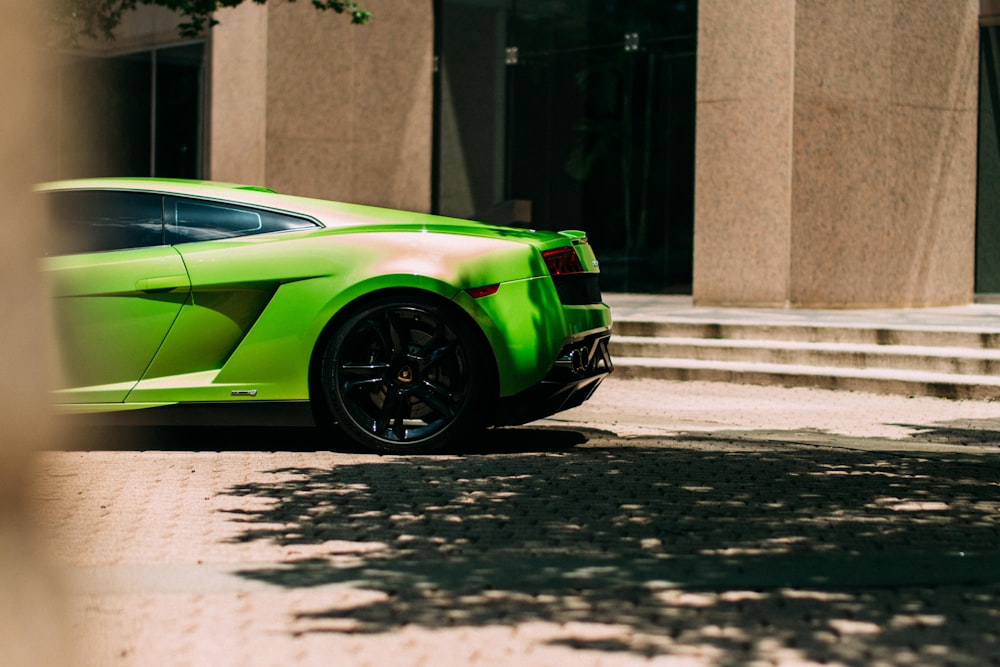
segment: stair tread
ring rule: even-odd
[[[942,358],[960,358],[1000,360],[1000,349],[991,349],[950,346],[882,345],[871,343],[851,343],[750,339],[709,338],[668,336],[647,336],[615,335],[612,339],[613,343],[632,345],[639,344],[669,347],[686,345],[694,347],[780,350],[827,351],[851,353],[864,353],[890,355],[913,355]]]
[[[662,325],[705,326],[716,326],[746,328],[791,328],[802,329],[809,328],[831,330],[849,329],[867,331],[925,331],[935,333],[963,333],[1000,334],[1000,321],[988,324],[981,322],[968,324],[954,323],[944,324],[892,322],[842,321],[783,321],[777,318],[756,320],[747,320],[735,317],[730,318],[666,316],[653,317],[643,316],[616,316],[614,318],[615,323]]]
[[[756,362],[711,361],[682,358],[648,357],[631,357],[615,356],[614,363],[619,367],[679,368],[691,370],[706,369],[718,369],[736,372],[751,372],[787,375],[830,376],[879,380],[902,380],[918,382],[1000,386],[1000,376],[986,375],[973,375],[902,369],[840,367]]]

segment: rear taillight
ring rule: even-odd
[[[545,263],[551,275],[554,276],[570,274],[583,273],[584,270],[575,249],[571,246],[562,247],[541,252]]]
[[[489,285],[466,289],[466,292],[475,299],[478,299],[493,295],[499,290],[499,284],[493,284]]]

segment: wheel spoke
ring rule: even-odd
[[[383,378],[372,378],[368,379],[343,382],[344,391],[348,393],[360,388],[366,388],[373,389],[384,383]]]
[[[447,340],[447,327],[437,319],[433,321],[434,328],[429,337],[423,344],[415,356],[419,360],[422,370],[426,370],[434,366],[449,351],[448,348],[453,346],[454,342]]]
[[[384,363],[372,364],[350,363],[346,363],[341,365],[340,369],[343,374],[351,377],[345,377],[342,382],[345,391],[349,392],[362,387],[373,387],[382,384],[389,369],[389,365]]]
[[[398,320],[400,312],[396,310],[390,310],[385,313],[385,323],[386,331],[391,348],[389,349],[390,354],[395,355],[405,351],[405,346],[402,341],[402,337],[399,322],[393,320]]]
[[[388,435],[391,431],[400,442],[405,439],[406,432],[405,421],[407,410],[406,392],[394,387],[387,393],[384,400],[375,425],[376,435]]]
[[[443,415],[447,419],[451,419],[456,414],[458,409],[456,395],[452,393],[446,388],[429,380],[425,380],[414,390],[414,394],[423,402],[437,412]]]
[[[457,341],[447,341],[442,345],[440,345],[431,350],[421,358],[421,370],[426,371],[434,367],[446,358],[456,353],[459,348]]]
[[[345,373],[357,376],[361,376],[369,378],[380,378],[384,377],[389,368],[389,363],[352,363],[348,362],[340,365],[341,370]]]

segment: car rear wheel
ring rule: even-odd
[[[330,410],[342,429],[354,440],[368,448],[383,452],[402,453],[430,452],[454,442],[482,424],[489,391],[483,346],[470,321],[448,305],[421,298],[404,299],[388,298],[371,303],[346,319],[333,333],[323,354],[322,371],[323,390]]]

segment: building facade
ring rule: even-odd
[[[600,252],[606,290],[692,294],[696,303],[806,307],[904,307],[970,303],[977,294],[1000,292],[1000,154],[997,128],[1000,3],[985,0],[364,0],[376,17],[365,27],[313,9],[308,2],[272,2],[219,12],[219,24],[202,39],[179,41],[170,12],[146,9],[129,16],[114,42],[64,55],[59,71],[50,172],[54,178],[101,174],[194,177],[263,185],[291,193],[547,228],[584,228]]]

